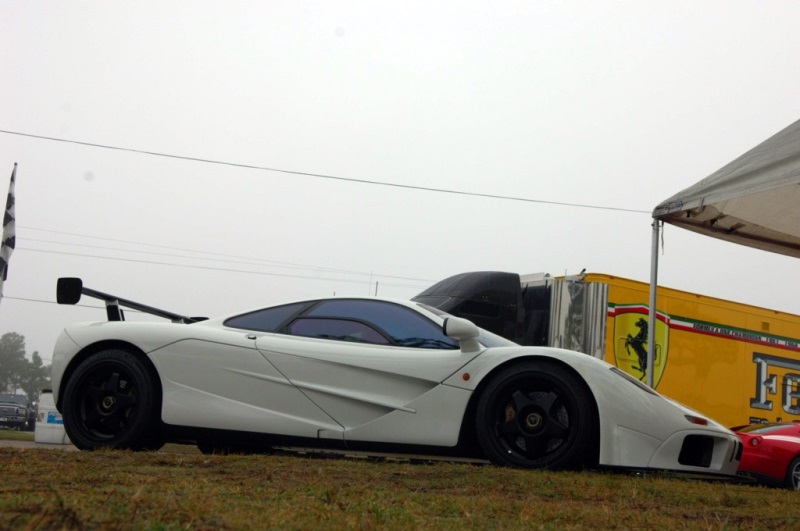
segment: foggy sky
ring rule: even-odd
[[[436,2],[48,2],[32,0],[0,3],[0,95],[0,191],[4,197],[13,165],[17,161],[17,241],[0,305],[0,333],[23,333],[27,348],[49,361],[56,334],[69,322],[105,318],[96,301],[83,301],[91,307],[61,307],[54,303],[57,277],[81,276],[89,287],[184,314],[215,315],[306,297],[374,294],[407,299],[441,278],[469,270],[570,273],[586,270],[648,281],[650,266],[651,211],[656,204],[721,167],[800,117],[800,3],[790,1]],[[666,227],[660,265],[661,285],[800,314],[797,261]]]

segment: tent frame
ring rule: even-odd
[[[762,250],[800,258],[800,178],[800,119],[785,128],[699,182],[685,189],[659,204],[653,211],[648,334],[647,385],[654,388],[654,374],[657,309],[658,241],[665,222],[704,235]]]
[[[647,364],[647,385],[651,388],[655,388],[654,372],[655,370],[655,345],[657,314],[657,288],[658,266],[658,244],[662,221],[654,219],[652,223],[652,235],[651,258],[650,281],[649,306],[648,331]]]

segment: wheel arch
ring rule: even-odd
[[[152,361],[140,348],[129,342],[120,340],[104,340],[90,345],[84,348],[71,359],[62,376],[58,392],[58,396],[54,397],[56,408],[61,412],[64,391],[66,387],[66,383],[80,364],[89,357],[99,352],[112,349],[125,351],[139,359],[153,378],[157,392],[156,400],[158,405],[158,410],[161,411],[163,391],[159,375]]]
[[[800,452],[797,452],[794,456],[790,457],[786,472],[784,478],[784,485],[789,488],[794,488],[794,485],[792,483],[792,466],[796,461],[800,460]]]
[[[483,377],[470,397],[462,421],[459,437],[459,444],[468,447],[476,452],[482,453],[477,441],[475,418],[477,405],[483,392],[496,375],[512,367],[523,365],[532,361],[546,365],[558,366],[573,375],[591,398],[592,413],[596,421],[594,426],[593,443],[594,452],[588,465],[593,466],[599,462],[600,450],[600,438],[601,426],[598,406],[594,394],[582,375],[570,365],[561,360],[543,356],[524,356],[511,359],[495,367]]]

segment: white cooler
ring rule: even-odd
[[[70,444],[70,441],[65,431],[61,414],[56,410],[51,390],[43,390],[40,396],[34,436],[35,443],[54,444]]]

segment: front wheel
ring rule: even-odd
[[[476,430],[479,443],[487,457],[496,465],[529,468],[575,469],[592,464],[597,452],[597,418],[592,396],[581,380],[566,369],[556,364],[536,361],[513,366],[497,374],[482,392],[476,409]]]
[[[65,430],[73,444],[80,449],[89,450],[109,448],[140,450],[152,450],[160,448],[164,443],[160,431],[160,389],[155,382],[155,377],[144,363],[131,353],[120,350],[105,350],[92,355],[81,363],[67,381],[64,392],[62,410]]]
[[[785,481],[785,487],[795,490],[800,490],[800,457],[795,457],[792,461],[789,466],[787,471],[787,475]]]

